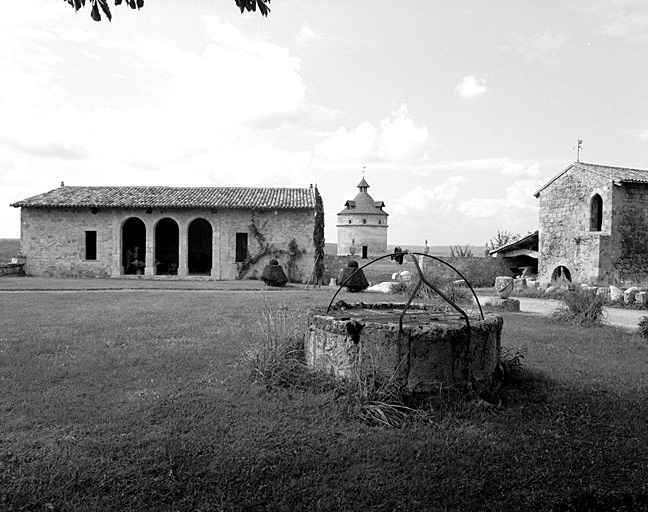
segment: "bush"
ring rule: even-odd
[[[604,297],[577,288],[565,292],[562,305],[551,314],[553,318],[560,321],[573,323],[579,325],[587,326],[602,325],[606,320],[606,316],[603,309]]]
[[[266,284],[270,286],[281,287],[285,285],[288,280],[284,271],[282,267],[278,263],[277,259],[271,259],[268,265],[265,266],[261,276],[261,280],[263,280]]]
[[[642,316],[638,324],[637,333],[638,334],[639,334],[643,340],[648,341],[648,316]]]
[[[369,287],[369,284],[364,274],[363,270],[358,270],[358,262],[355,260],[349,260],[347,266],[342,273],[339,284],[347,287],[350,292],[359,292]]]

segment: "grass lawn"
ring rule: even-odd
[[[522,314],[506,314],[502,345],[512,352],[523,350],[526,372],[517,386],[505,389],[502,409],[467,402],[433,412],[396,430],[368,425],[349,415],[334,393],[292,389],[269,391],[249,383],[238,362],[242,350],[257,333],[261,308],[283,304],[295,309],[326,306],[335,288],[307,291],[145,290],[0,293],[0,510],[134,510],[387,510],[551,510],[556,502],[591,490],[638,495],[648,483],[648,389],[647,384],[648,344],[633,335],[613,328],[577,328]],[[385,297],[342,295],[345,300],[383,301]]]

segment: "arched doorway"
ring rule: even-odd
[[[555,268],[552,274],[551,281],[554,282],[571,282],[571,273],[567,267],[561,265]]]
[[[208,221],[202,218],[198,218],[191,222],[188,229],[188,268],[189,274],[204,274],[208,275],[211,273],[212,261],[212,226]]]
[[[126,220],[122,227],[122,274],[143,274],[145,266],[146,227],[143,221],[135,216]]]
[[[171,218],[163,218],[157,224],[155,228],[155,248],[156,274],[161,275],[176,275],[179,262],[179,228],[177,223]]]

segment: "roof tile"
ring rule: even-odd
[[[12,207],[53,208],[85,207],[108,208],[220,208],[243,209],[314,209],[315,205],[314,191],[310,188],[256,188],[234,187],[85,187],[63,186],[45,193],[13,203]]]

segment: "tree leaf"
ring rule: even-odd
[[[137,8],[139,9],[143,7],[144,5],[144,0],[137,0]]]
[[[118,6],[116,5],[120,5],[122,4],[122,0],[115,0],[115,5]]]
[[[94,2],[92,7],[91,16],[93,20],[99,22],[101,19],[101,17],[98,6],[96,2]]]
[[[104,13],[108,19],[110,22],[112,18],[110,10],[108,5],[107,0],[99,0],[98,3]]]

